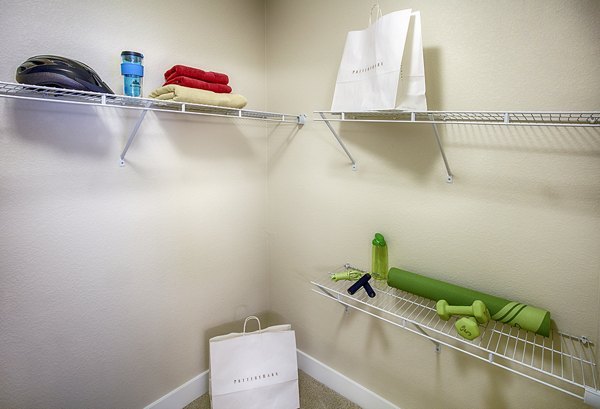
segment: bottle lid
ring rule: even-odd
[[[139,53],[140,52],[130,51],[122,51],[121,56],[133,56],[141,58],[144,58],[143,54]]]
[[[378,246],[385,246],[386,244],[386,242],[383,235],[379,233],[376,233],[374,238],[372,244]]]

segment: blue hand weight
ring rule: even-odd
[[[372,298],[376,296],[376,294],[375,292],[368,282],[366,282],[363,286],[368,295],[368,296]]]
[[[373,298],[376,294],[375,292],[368,282],[370,280],[371,276],[370,274],[366,273],[355,283],[350,287],[349,287],[347,291],[351,295],[355,294],[361,287],[363,287],[367,293],[369,297]]]

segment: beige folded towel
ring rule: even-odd
[[[164,100],[201,104],[205,105],[220,106],[240,109],[247,105],[247,100],[244,96],[237,94],[217,93],[210,91],[169,84],[158,88],[151,92],[149,97]]]

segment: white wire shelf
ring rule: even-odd
[[[372,299],[362,289],[351,296],[347,291],[352,281],[332,281],[328,274],[310,282],[316,287],[312,290],[320,295],[335,300],[347,309],[357,310],[431,340],[436,346],[438,352],[443,345],[581,399],[600,409],[599,377],[595,357],[594,344],[585,337],[576,337],[553,330],[550,337],[546,337],[514,327],[494,321],[480,326],[481,336],[472,341],[466,340],[457,334],[454,327],[455,317],[446,322],[439,318],[435,306],[435,301],[420,297],[379,283],[373,284],[376,296]],[[334,272],[355,269],[348,264]]]
[[[332,127],[331,122],[393,123],[404,123],[427,124],[432,125],[438,147],[444,163],[446,174],[446,182],[453,183],[453,176],[436,127],[438,124],[514,126],[541,126],[564,127],[600,127],[600,111],[533,111],[529,112],[523,111],[426,111],[421,112],[415,111],[385,110],[383,111],[351,112],[314,111],[317,116],[313,120],[324,122],[338,142],[352,163],[352,170],[357,170],[357,163],[334,128]]]
[[[11,83],[7,82],[0,82],[0,96],[3,97],[32,100],[47,101],[71,104],[78,104],[153,111],[170,112],[211,116],[295,123],[300,124],[304,123],[304,115],[296,115],[239,109],[216,106],[169,101],[148,98],[130,97],[126,96],[64,89]]]
[[[295,115],[224,107],[190,103],[109,94],[65,89],[4,82],[0,82],[0,97],[49,102],[119,108],[139,110],[141,114],[132,131],[120,156],[120,165],[124,167],[125,157],[148,111],[168,112],[192,115],[201,115],[206,116],[267,121],[281,123],[291,123],[302,127],[307,117],[303,114]]]
[[[533,111],[529,112],[523,111],[432,111],[417,112],[394,110],[387,110],[383,111],[349,112],[315,111],[319,116],[313,119],[318,121],[377,122],[419,123],[426,124],[460,124],[483,125],[513,125],[536,126],[553,126],[600,127],[600,111]]]

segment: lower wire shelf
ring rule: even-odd
[[[437,352],[443,345],[571,395],[581,399],[595,407],[600,408],[599,379],[593,343],[585,337],[578,337],[565,334],[555,330],[547,337],[494,321],[480,326],[481,336],[471,341],[458,336],[454,328],[456,317],[444,322],[437,314],[434,301],[390,287],[382,283],[375,284],[376,297],[370,298],[362,289],[352,296],[346,291],[352,282],[346,281],[333,282],[328,275],[310,282],[316,287],[312,290],[320,295],[333,299],[348,309],[357,310],[431,340],[435,345]],[[338,272],[356,268],[347,264],[334,272]]]

